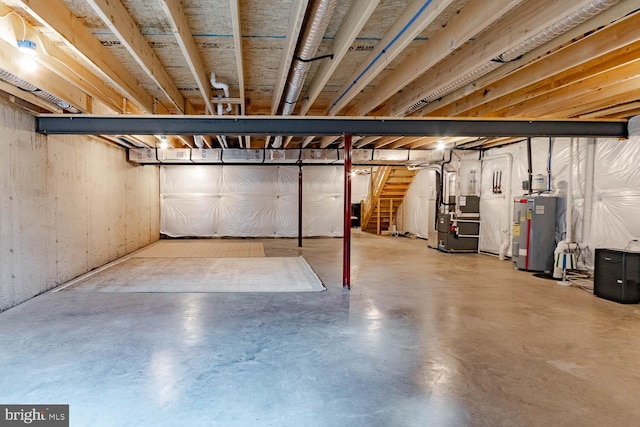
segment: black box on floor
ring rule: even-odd
[[[635,252],[624,250],[596,248],[595,253],[594,294],[599,297],[624,304],[633,304],[640,303],[640,252]]]

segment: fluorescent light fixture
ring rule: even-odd
[[[20,39],[22,40],[17,40],[17,44],[19,51],[26,55],[33,56],[37,55],[36,45],[37,44],[32,41],[27,39]]]

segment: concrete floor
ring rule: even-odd
[[[69,403],[72,426],[611,426],[640,425],[640,308],[601,300],[580,289],[562,287],[511,268],[511,264],[486,255],[467,254],[447,255],[427,248],[426,241],[366,235],[356,231],[353,241],[353,288],[349,293],[341,289],[341,239],[308,239],[300,252],[294,240],[263,240],[267,256],[304,256],[328,288],[327,292],[296,294],[120,294],[73,292],[47,293],[0,314],[0,403]]]

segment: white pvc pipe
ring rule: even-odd
[[[507,187],[503,193],[505,198],[505,208],[507,215],[507,224],[501,231],[503,238],[502,244],[499,251],[499,259],[504,260],[506,257],[510,243],[511,235],[511,228],[513,212],[512,193],[511,189],[512,183],[512,175],[513,155],[507,153],[484,157],[481,160],[481,166],[487,161],[502,159],[507,159],[506,178]],[[482,172],[482,166],[481,168],[481,174]]]
[[[229,98],[229,88],[227,84],[221,82],[217,82],[215,73],[212,72],[210,77],[210,81],[213,87],[217,89],[222,89],[224,92],[226,98]],[[226,111],[229,112],[232,110],[231,104],[229,103],[228,102]],[[223,114],[219,113],[217,114],[221,115]]]
[[[585,186],[585,191],[584,208],[582,222],[582,232],[581,241],[588,244],[590,237],[591,218],[592,214],[594,172],[595,164],[595,154],[596,138],[587,138],[586,157]]]

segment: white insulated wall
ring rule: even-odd
[[[214,166],[208,165],[182,166],[176,165],[161,167],[161,233],[174,237],[192,236],[203,237],[297,237],[298,211],[298,166]],[[303,168],[303,236],[343,236],[343,212],[344,170],[342,166],[308,166]],[[369,179],[367,175],[352,176],[352,198],[356,203],[366,197]]]
[[[0,157],[0,312],[69,280],[159,239],[159,174],[156,166],[133,166],[126,162],[126,151],[92,138],[80,136],[43,136],[35,133],[35,120],[30,114],[0,103],[0,149],[2,153]]]

